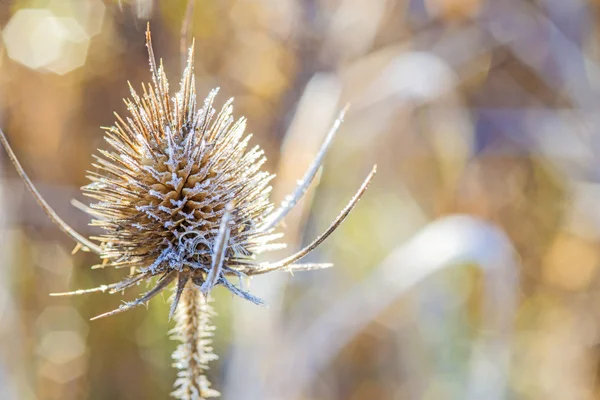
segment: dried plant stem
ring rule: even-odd
[[[219,392],[210,388],[211,385],[205,374],[208,368],[208,363],[218,358],[213,352],[211,345],[214,329],[209,320],[216,314],[210,303],[212,299],[202,293],[189,281],[181,295],[175,315],[176,326],[172,331],[172,339],[181,342],[173,354],[174,365],[179,371],[174,385],[175,389],[171,396],[181,400],[199,400],[221,396]]]

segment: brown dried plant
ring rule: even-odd
[[[62,230],[77,242],[77,249],[94,252],[102,259],[102,267],[124,268],[130,272],[117,283],[55,295],[75,295],[94,292],[120,292],[156,278],[152,288],[138,298],[92,319],[113,315],[146,303],[174,283],[175,287],[169,317],[176,317],[172,337],[181,342],[172,357],[179,371],[173,396],[179,399],[200,399],[219,396],[205,376],[209,361],[215,359],[211,346],[213,331],[209,318],[215,314],[210,304],[210,291],[219,284],[237,295],[258,304],[264,303],[240,286],[231,282],[229,278],[241,278],[279,270],[298,271],[326,268],[332,264],[295,264],[330,235],[348,215],[366,189],[376,171],[374,167],[356,194],[328,229],[302,250],[278,262],[257,262],[256,255],[285,247],[275,229],[303,195],[315,176],[342,120],[343,113],[335,123],[313,162],[293,193],[276,209],[269,199],[273,175],[261,170],[265,158],[259,146],[247,149],[251,135],[244,135],[246,121],[243,117],[234,122],[232,99],[226,102],[218,114],[212,107],[218,90],[211,91],[201,108],[197,108],[194,75],[194,51],[192,43],[178,93],[171,97],[162,61],[157,67],[148,28],[146,38],[153,84],[142,86],[141,97],[130,85],[131,99],[124,101],[130,114],[124,119],[116,114],[115,125],[106,129],[105,139],[111,147],[110,151],[100,150],[89,176],[91,183],[82,188],[84,194],[96,200],[90,207],[80,205],[93,219],[91,225],[102,227],[103,235],[87,239],[68,226],[44,200],[24,171],[1,130],[0,138],[18,172],[43,209]]]

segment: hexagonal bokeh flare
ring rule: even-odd
[[[87,55],[90,36],[75,16],[71,17],[58,17],[47,9],[21,9],[14,14],[2,32],[3,38],[8,56],[13,60],[29,68],[47,72],[53,72],[57,74],[65,74],[83,65]]]

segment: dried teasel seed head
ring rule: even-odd
[[[29,189],[49,216],[63,231],[77,242],[76,248],[97,253],[103,260],[101,267],[129,268],[130,274],[120,282],[56,295],[73,295],[101,291],[120,292],[146,280],[158,277],[155,287],[139,298],[97,318],[115,314],[145,303],[176,280],[177,285],[170,316],[174,312],[183,289],[189,280],[206,296],[215,285],[223,285],[237,295],[260,304],[261,300],[228,281],[228,276],[250,276],[278,270],[298,271],[326,268],[332,264],[294,264],[324,241],[350,213],[368,186],[376,171],[375,165],[355,195],[325,232],[302,250],[278,262],[258,263],[254,258],[260,253],[285,247],[275,229],[306,191],[316,174],[344,116],[344,110],[330,131],[316,157],[293,193],[276,209],[269,199],[271,174],[261,169],[266,159],[258,146],[248,149],[250,136],[244,133],[246,121],[243,117],[234,121],[232,98],[216,113],[213,104],[218,90],[211,91],[201,107],[197,107],[194,74],[194,48],[192,43],[178,92],[170,98],[169,83],[161,62],[157,67],[148,26],[146,37],[153,84],[143,86],[141,95],[130,86],[131,99],[124,100],[130,116],[123,118],[118,115],[114,126],[107,128],[105,138],[111,150],[100,150],[88,176],[92,182],[83,188],[83,193],[97,201],[90,206],[74,203],[94,218],[92,224],[105,230],[101,236],[88,239],[77,233],[60,218],[41,196],[23,169],[1,130],[0,139],[13,163]]]
[[[219,113],[212,107],[218,90],[212,91],[198,108],[193,71],[194,61],[193,44],[189,51],[187,64],[178,91],[171,97],[167,78],[162,63],[156,64],[149,30],[146,37],[153,83],[143,87],[141,95],[130,86],[130,99],[124,100],[129,114],[125,119],[118,115],[114,126],[105,129],[110,150],[101,150],[88,176],[92,183],[83,188],[84,194],[96,200],[86,211],[94,217],[92,224],[104,230],[102,236],[91,238],[100,242],[99,252],[104,261],[103,265],[130,269],[130,275],[121,282],[73,294],[97,290],[122,291],[143,280],[159,277],[155,287],[141,297],[99,317],[115,314],[146,302],[175,281],[177,285],[170,316],[174,314],[183,289],[189,280],[206,296],[215,285],[223,285],[236,294],[258,304],[263,302],[229,281],[228,276],[255,275],[279,269],[303,270],[327,267],[331,264],[298,265],[294,263],[321,243],[341,222],[354,206],[372,178],[374,169],[359,191],[330,228],[305,249],[277,263],[256,263],[256,254],[286,246],[276,241],[283,236],[273,231],[306,190],[316,173],[342,119],[337,120],[319,153],[296,190],[278,209],[269,200],[271,175],[261,169],[266,159],[258,146],[249,148],[250,135],[245,134],[246,119],[233,117],[233,100],[226,101]]]
[[[17,170],[44,210],[63,231],[77,242],[76,250],[92,251],[102,257],[101,267],[125,268],[130,272],[121,282],[55,295],[74,295],[95,292],[121,292],[144,281],[155,280],[154,286],[140,297],[93,319],[116,314],[147,302],[175,282],[170,315],[176,317],[175,337],[182,342],[175,355],[176,365],[181,369],[173,396],[183,399],[197,399],[217,396],[204,375],[207,362],[214,357],[209,346],[209,317],[212,313],[208,301],[211,290],[220,284],[235,294],[258,304],[263,302],[231,282],[230,277],[252,276],[278,270],[300,271],[331,267],[331,264],[295,264],[322,243],[350,213],[366,189],[375,173],[373,168],[355,195],[328,228],[304,249],[280,261],[269,263],[257,263],[255,255],[284,247],[284,243],[278,241],[283,235],[273,232],[311,184],[343,119],[344,111],[332,127],[317,155],[294,191],[278,208],[269,199],[272,175],[261,169],[266,159],[258,146],[249,148],[250,135],[245,134],[246,119],[233,117],[233,100],[227,101],[217,113],[212,105],[218,91],[212,90],[199,108],[195,90],[193,44],[189,51],[187,64],[177,92],[172,97],[162,62],[156,65],[149,29],[146,36],[152,80],[151,85],[142,85],[141,95],[130,86],[130,99],[124,100],[129,114],[124,118],[116,114],[115,125],[104,130],[110,150],[100,150],[88,176],[92,182],[83,188],[84,194],[96,200],[90,207],[75,203],[93,218],[92,224],[103,229],[103,235],[86,239],[66,224],[45,201],[27,176],[1,130],[0,139]]]
[[[36,189],[22,167],[1,130],[0,139],[13,163],[29,189],[49,216],[63,231],[77,242],[76,250],[92,251],[103,259],[101,267],[129,268],[130,274],[120,282],[56,295],[75,295],[100,291],[119,292],[157,276],[156,286],[137,299],[96,318],[112,315],[145,303],[175,281],[177,285],[170,316],[174,313],[182,290],[189,280],[206,296],[215,285],[223,285],[235,294],[258,304],[263,302],[230,282],[227,278],[256,275],[278,270],[301,271],[330,267],[332,264],[295,264],[323,242],[349,214],[367,188],[376,171],[375,165],[355,195],[328,228],[304,249],[278,262],[258,263],[254,258],[260,253],[285,247],[284,243],[276,241],[283,235],[273,232],[306,191],[314,178],[343,119],[345,109],[335,122],[314,160],[292,194],[277,208],[269,201],[271,174],[261,169],[266,159],[258,146],[248,148],[251,136],[244,134],[246,119],[233,119],[233,99],[228,100],[217,113],[212,106],[218,90],[213,90],[198,109],[193,70],[194,66],[193,43],[189,50],[187,64],[177,92],[171,98],[168,80],[161,62],[156,65],[149,28],[146,37],[153,84],[143,86],[141,95],[130,86],[131,99],[124,100],[130,116],[123,118],[117,114],[114,126],[105,129],[110,150],[99,150],[88,176],[92,182],[83,188],[83,193],[97,201],[89,206],[73,203],[94,218],[91,225],[102,227],[104,234],[88,239],[77,233],[58,216]]]

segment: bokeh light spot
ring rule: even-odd
[[[63,364],[71,361],[83,355],[86,350],[85,344],[80,334],[74,331],[50,331],[44,335],[38,350],[40,355],[49,361],[57,365]]]
[[[71,71],[84,64],[89,44],[89,35],[76,19],[69,17],[57,17],[51,11],[43,9],[25,9],[17,11],[3,31],[3,38],[9,58],[29,68],[63,74]]]

